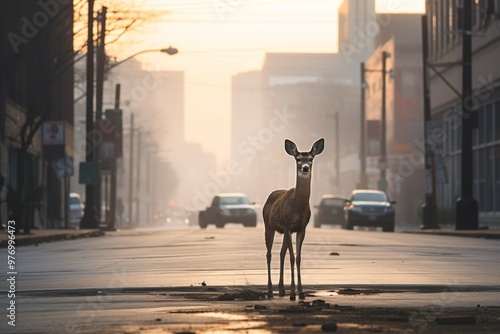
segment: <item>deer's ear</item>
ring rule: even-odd
[[[314,156],[319,154],[322,153],[322,152],[324,148],[324,139],[322,138],[320,139],[314,143],[311,149],[310,154]]]
[[[285,150],[289,155],[296,156],[298,153],[297,149],[296,144],[291,141],[287,139],[285,141]]]

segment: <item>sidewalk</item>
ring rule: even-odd
[[[500,229],[486,230],[462,230],[458,231],[453,229],[444,228],[442,229],[416,230],[412,231],[404,231],[404,233],[424,234],[433,235],[439,235],[461,237],[468,237],[490,239],[500,239]]]
[[[22,233],[15,235],[15,245],[17,246],[36,245],[43,242],[47,242],[65,240],[69,240],[81,238],[103,236],[105,231],[99,230],[90,230],[68,229],[32,229],[30,234],[26,235]],[[0,230],[0,248],[6,248],[8,245],[8,236],[6,230]]]

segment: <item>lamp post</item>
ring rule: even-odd
[[[430,92],[428,78],[428,39],[427,16],[423,15],[421,19],[422,37],[422,49],[423,71],[423,86],[424,120],[425,164],[426,190],[425,193],[425,202],[422,206],[422,224],[419,229],[434,229],[439,228],[437,221],[437,209],[435,187],[435,157],[432,145],[428,145],[428,133],[430,132],[431,118],[431,109]]]
[[[387,158],[386,135],[386,71],[386,59],[390,57],[390,53],[383,51],[382,54],[382,104],[381,117],[380,152],[380,159],[379,163],[380,171],[380,177],[378,181],[377,188],[382,191],[386,191],[387,187],[386,173],[387,163]]]
[[[357,189],[363,189],[367,187],[366,162],[366,127],[365,98],[365,91],[366,87],[365,76],[365,64],[366,63],[362,62],[360,68],[361,80],[360,85],[361,89],[360,108],[360,151],[359,155],[360,161],[360,177]]]
[[[472,25],[472,12],[473,0],[464,0],[463,4],[462,63],[462,109],[463,113],[462,118],[461,166],[461,195],[456,204],[456,230],[473,230],[478,229],[478,203],[473,196],[473,160],[472,137],[472,129],[477,116],[477,111],[475,110],[474,103],[471,103],[472,89],[472,43],[471,39]]]
[[[93,92],[94,78],[94,63],[93,59],[94,53],[93,30],[94,21],[93,14],[94,0],[88,0],[88,38],[87,42],[86,87],[86,159],[87,164],[94,162],[94,147],[93,142],[90,137],[92,133],[94,120],[93,115],[93,100],[94,96]],[[96,217],[94,202],[94,185],[88,180],[85,186],[85,204],[84,215],[80,223],[80,227],[83,229],[95,229],[99,228],[99,223]]]
[[[101,91],[97,109],[101,111],[100,113],[96,115],[98,122],[102,117],[102,90],[104,78],[104,73],[108,72],[112,69],[139,55],[150,52],[161,52],[170,55],[174,55],[178,53],[178,49],[171,47],[160,49],[149,49],[140,51],[128,57],[121,61],[117,62],[105,69],[104,64],[105,55],[104,48],[104,35],[100,37],[101,41],[100,45],[102,49],[101,50],[99,59],[100,59],[102,65],[98,68],[99,80],[96,85]],[[111,187],[110,192],[112,195],[112,204],[110,210],[115,210],[116,192],[116,179],[115,182],[111,182]],[[130,188],[129,195],[129,227],[132,223],[132,209],[133,193],[132,188]],[[133,157],[133,114],[131,114],[131,147],[130,151],[132,161]],[[108,222],[110,229],[114,229],[115,212],[112,212],[110,221]],[[119,86],[117,89],[117,96],[115,96],[115,110],[119,110]],[[132,185],[133,173],[133,165],[130,163],[130,181]],[[116,167],[113,168],[111,178],[117,178],[113,173],[116,173]],[[102,20],[105,20],[106,7],[103,7],[103,16]],[[100,197],[99,195],[98,207],[100,208]],[[100,185],[98,189],[100,190]]]

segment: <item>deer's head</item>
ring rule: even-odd
[[[312,165],[314,157],[322,152],[324,148],[324,140],[325,139],[321,138],[313,144],[312,149],[308,152],[299,152],[295,143],[287,139],[285,141],[285,151],[296,159],[297,167],[297,172],[300,177],[309,177],[310,173],[312,169]]]

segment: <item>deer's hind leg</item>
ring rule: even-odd
[[[268,277],[268,290],[267,294],[268,298],[273,298],[272,284],[271,277],[271,262],[272,254],[271,252],[274,240],[275,231],[271,229],[266,228],[265,233],[265,237],[267,252],[266,257],[267,261]]]

